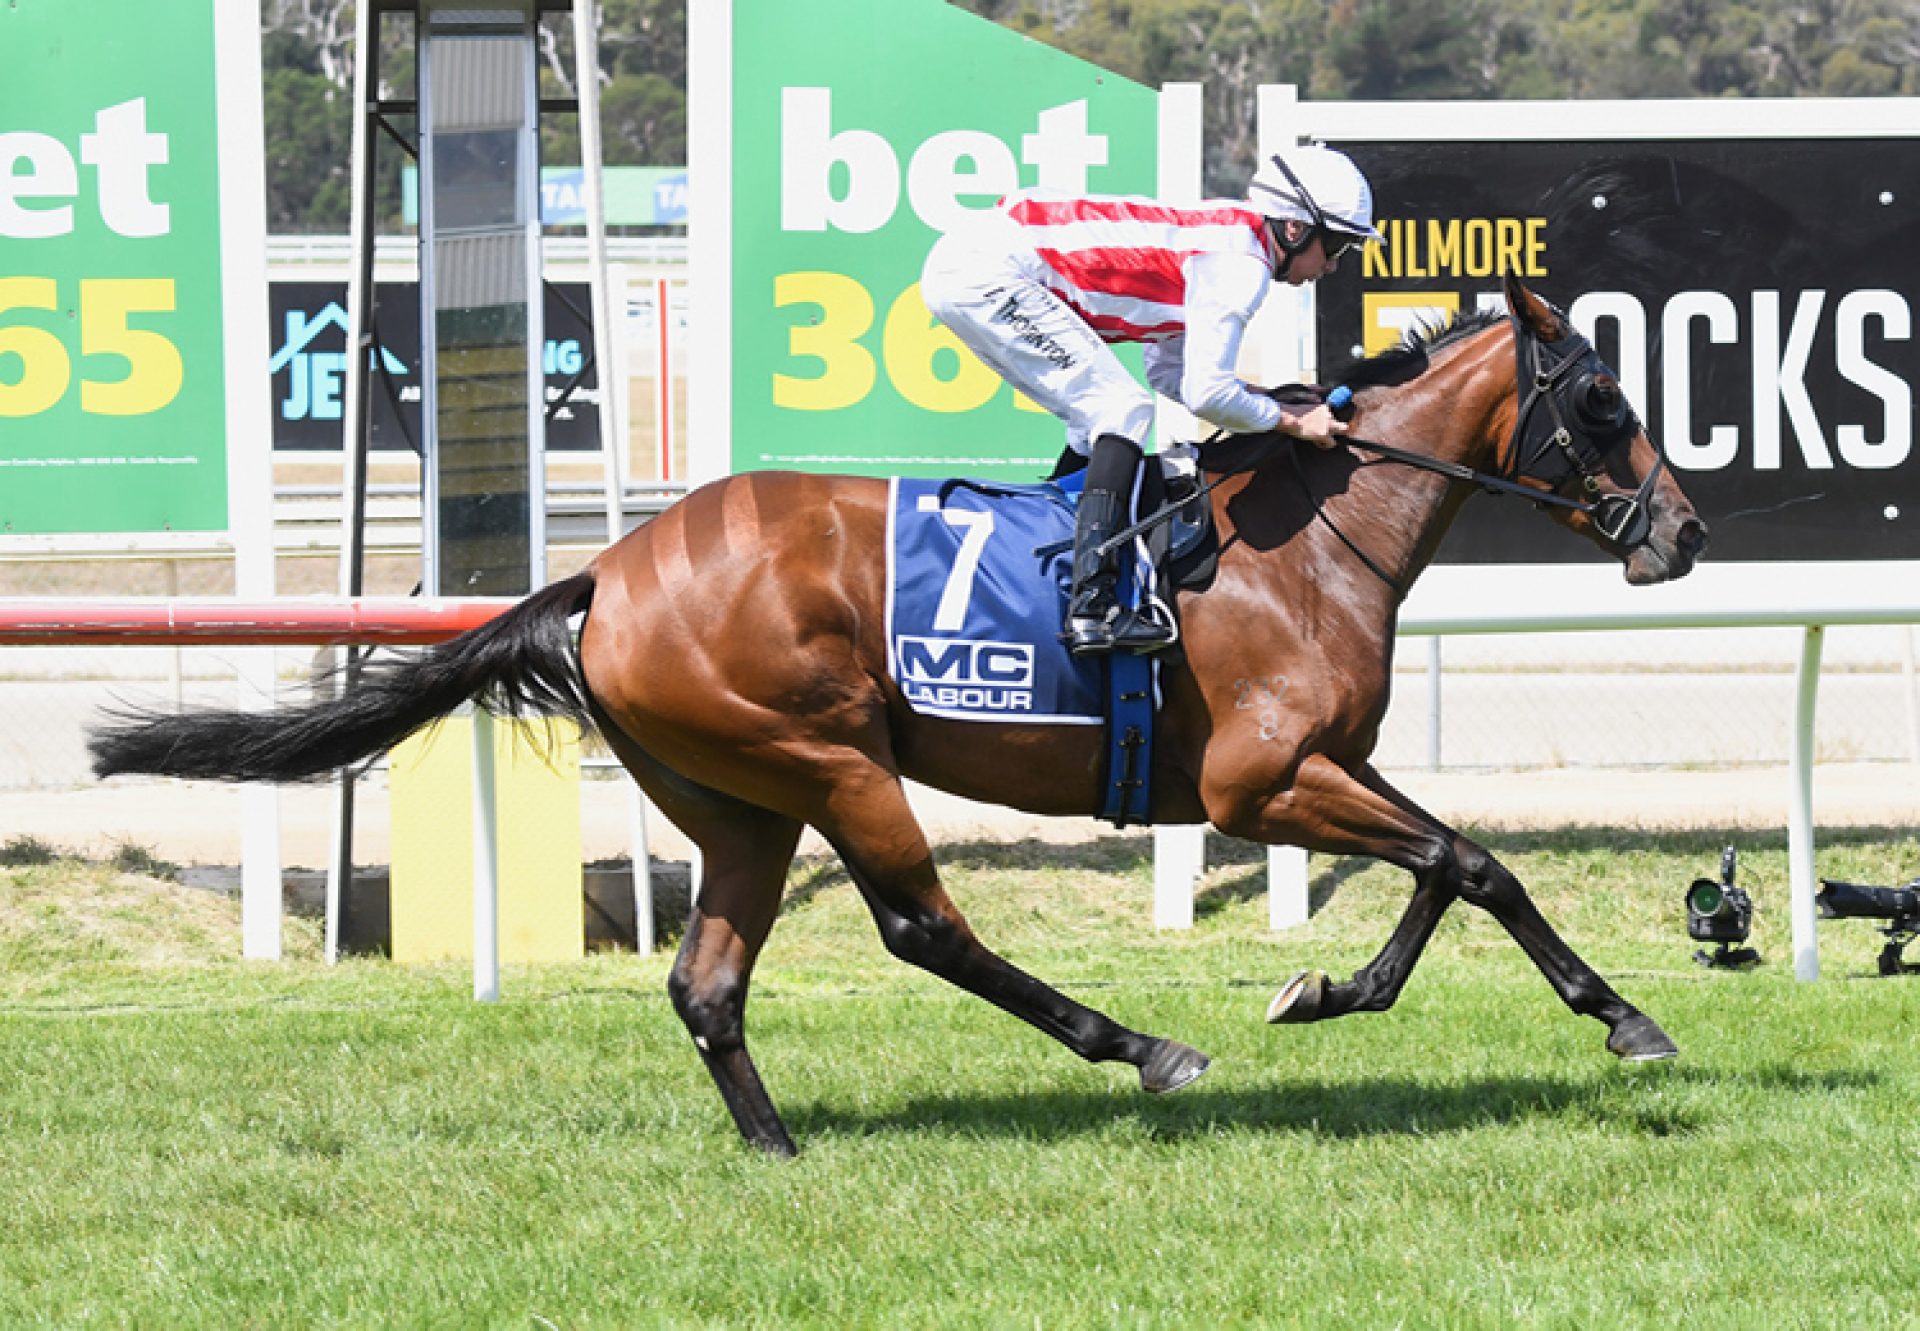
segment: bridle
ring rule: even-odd
[[[1552,343],[1543,342],[1515,317],[1514,328],[1520,401],[1508,454],[1513,475],[1546,486],[1545,492],[1523,487],[1534,501],[1568,507],[1586,515],[1604,540],[1628,551],[1645,543],[1651,532],[1650,497],[1667,460],[1656,445],[1656,460],[1633,495],[1601,490],[1608,456],[1640,432],[1640,424],[1620,390],[1617,379],[1586,338],[1563,321],[1564,335]],[[1557,492],[1576,473],[1587,501],[1566,499]],[[1536,408],[1544,408],[1544,420],[1536,416]]]
[[[1633,494],[1602,491],[1608,457],[1629,444],[1641,428],[1614,376],[1591,343],[1562,317],[1563,336],[1550,342],[1538,338],[1517,316],[1510,316],[1515,340],[1518,408],[1502,471],[1494,474],[1346,433],[1337,441],[1391,461],[1475,485],[1491,493],[1514,494],[1538,505],[1560,507],[1585,515],[1603,540],[1625,552],[1642,546],[1652,534],[1651,495],[1667,460],[1656,443],[1656,461]],[[1246,467],[1236,467],[1113,536],[1102,548],[1117,547],[1160,523]],[[1406,590],[1336,525],[1312,495],[1296,449],[1287,452],[1309,494],[1316,516],[1377,576],[1403,598]],[[1337,413],[1354,399],[1351,390],[1340,386],[1325,397]],[[1576,474],[1585,499],[1570,498],[1558,492]]]
[[[1652,532],[1651,495],[1667,459],[1656,444],[1656,461],[1633,494],[1602,491],[1608,456],[1634,439],[1640,427],[1616,380],[1589,341],[1562,318],[1563,336],[1549,343],[1539,338],[1516,316],[1511,317],[1516,350],[1519,405],[1502,472],[1496,475],[1352,435],[1338,436],[1340,442],[1397,462],[1477,485],[1488,492],[1518,495],[1537,505],[1560,507],[1585,515],[1604,541],[1626,552],[1645,544]],[[1315,500],[1315,513],[1368,568],[1402,596],[1405,590],[1335,525]],[[1570,498],[1558,492],[1576,474],[1586,499]],[[1351,391],[1339,387],[1327,399],[1338,410],[1342,396],[1351,401]]]

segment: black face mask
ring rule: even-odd
[[[1600,494],[1602,477],[1614,466],[1626,466],[1626,451],[1640,427],[1612,370],[1603,363],[1585,338],[1569,329],[1557,343],[1542,343],[1515,320],[1515,347],[1522,396],[1510,452],[1518,475],[1555,490],[1577,475],[1593,499],[1586,509],[1600,537],[1628,549],[1643,543],[1651,533],[1651,494],[1666,460],[1661,455],[1632,493]]]

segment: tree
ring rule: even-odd
[[[604,0],[599,38],[603,155],[608,164],[677,165],[686,161],[687,114],[686,99],[686,0]],[[550,36],[550,78],[562,95],[574,96],[571,20],[564,22],[561,32]],[[562,120],[547,128],[542,149],[553,162],[579,161],[578,128]]]
[[[1313,87],[1316,95],[1363,100],[1486,98],[1493,94],[1492,80],[1486,57],[1486,35],[1494,17],[1494,6],[1485,0],[1428,0],[1416,8],[1388,0],[1337,0],[1329,12],[1324,51]]]
[[[1497,97],[1553,100],[1614,98],[1683,97],[1693,94],[1686,66],[1670,43],[1663,44],[1654,20],[1663,6],[1659,0],[1507,0],[1492,27],[1490,86]]]
[[[263,113],[267,149],[268,221],[271,232],[344,231],[350,211],[350,95],[321,69],[316,46],[286,32],[268,32],[263,43]]]
[[[261,0],[262,35],[295,41],[308,50],[314,70],[336,87],[347,88],[352,80],[351,46],[354,33],[354,0]]]
[[[348,226],[351,208],[351,155],[356,7],[354,0],[261,0],[263,72],[269,226],[276,233],[343,232]],[[412,24],[395,20],[383,24],[379,95],[385,98],[411,96],[414,65]],[[401,153],[389,143],[382,144],[377,213],[397,225],[400,209]]]
[[[1216,195],[1239,194],[1255,163],[1257,88],[1291,82],[1315,99],[1604,98],[1759,96],[1876,96],[1920,93],[1920,6],[1913,0],[1420,0],[1047,0],[950,0],[965,9],[1145,84],[1198,80],[1205,85],[1206,189]],[[339,229],[345,225],[355,0],[261,0],[268,116],[270,212],[277,230]],[[687,0],[603,0],[600,39],[604,153],[610,164],[674,165],[686,160]],[[572,22],[567,16],[547,16],[541,35],[542,87],[549,96],[573,96]],[[397,18],[384,25],[383,97],[411,96],[412,26]],[[578,161],[578,132],[568,117],[551,116],[543,127],[543,151],[551,163]],[[399,153],[383,149],[383,200],[397,199]]]

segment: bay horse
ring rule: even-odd
[[[109,717],[90,737],[96,770],[252,781],[315,779],[378,754],[470,698],[504,715],[563,715],[596,727],[636,781],[704,855],[698,897],[668,984],[671,999],[746,1141],[781,1156],[796,1149],[748,1054],[744,1017],[752,970],[777,914],[801,830],[815,827],[843,860],[890,952],[1002,1007],[1089,1061],[1127,1061],[1148,1092],[1173,1092],[1205,1071],[1207,1057],[1183,1043],[1130,1030],[1016,968],[981,944],[944,890],[902,779],[1043,815],[1088,816],[1100,807],[1104,748],[1097,726],[973,725],[914,713],[888,673],[885,637],[887,486],[882,480],[771,472],[737,475],[704,486],[598,555],[585,570],[534,593],[495,621],[415,657],[373,665],[346,697],[259,714],[210,711]],[[1608,1049],[1629,1061],[1673,1057],[1672,1040],[1574,953],[1497,859],[1392,788],[1368,762],[1387,708],[1397,607],[1474,488],[1516,488],[1621,561],[1630,584],[1685,576],[1708,533],[1592,347],[1546,301],[1508,278],[1508,313],[1466,317],[1353,367],[1355,444],[1318,452],[1282,436],[1253,441],[1246,469],[1218,477],[1207,500],[1222,543],[1212,584],[1182,599],[1183,649],[1168,662],[1152,773],[1152,821],[1210,824],[1230,836],[1388,861],[1413,874],[1412,900],[1379,954],[1344,983],[1313,970],[1294,977],[1274,1001],[1268,1020],[1305,1022],[1391,1007],[1445,910],[1459,897],[1492,913],[1533,960],[1568,1007],[1606,1024]]]

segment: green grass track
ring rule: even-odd
[[[0,1327],[1739,1327],[1920,1326],[1920,979],[1873,977],[1880,937],[1863,921],[1823,924],[1821,983],[1791,978],[1784,838],[1745,837],[1740,874],[1759,901],[1760,970],[1712,974],[1693,964],[1678,902],[1687,882],[1718,867],[1711,835],[1591,830],[1487,837],[1577,949],[1677,1039],[1678,1062],[1633,1069],[1605,1054],[1601,1025],[1569,1014],[1498,926],[1464,905],[1451,912],[1396,1010],[1308,1027],[1267,1028],[1260,1015],[1279,981],[1310,964],[1344,977],[1383,942],[1408,888],[1395,871],[1316,859],[1314,921],[1286,935],[1266,931],[1260,864],[1232,848],[1203,885],[1194,931],[1153,932],[1146,840],[1115,836],[1081,847],[970,845],[946,853],[949,887],[990,946],[1124,1023],[1193,1043],[1216,1060],[1206,1078],[1170,1098],[1143,1096],[1129,1067],[1086,1065],[1024,1025],[887,957],[845,876],[830,862],[803,862],[756,980],[748,1036],[803,1155],[782,1163],[744,1149],[663,993],[668,954],[507,972],[499,1005],[475,1005],[465,969],[319,963],[312,922],[290,924],[287,963],[241,963],[234,903],[151,877],[65,861],[0,868]],[[1889,884],[1920,874],[1920,839],[1902,828],[1824,834],[1821,873]]]

